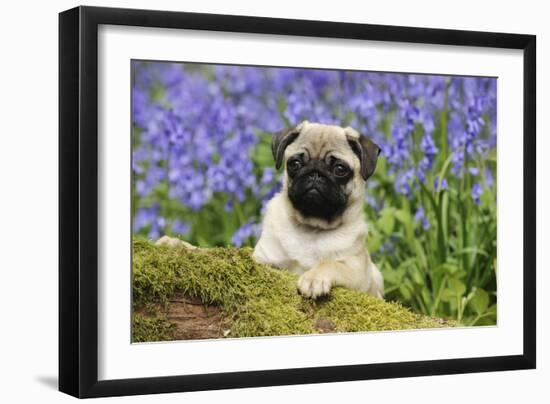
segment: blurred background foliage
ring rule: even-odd
[[[418,312],[457,320],[466,325],[496,324],[496,78],[490,78],[261,67],[132,61],[132,211],[134,237],[155,239],[164,234],[179,237],[199,246],[253,246],[261,231],[261,216],[266,203],[280,188],[280,173],[275,172],[270,146],[272,133],[305,120],[353,127],[374,140],[382,149],[375,175],[368,180],[365,213],[369,226],[368,249],[385,277],[386,299],[398,301]]]

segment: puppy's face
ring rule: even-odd
[[[287,194],[292,206],[301,218],[329,225],[337,221],[351,204],[358,201],[362,203],[365,181],[373,173],[379,151],[378,146],[352,129],[335,126],[310,123],[306,121],[292,129],[284,131],[274,136],[272,146],[277,168],[284,164],[286,173],[283,191]]]

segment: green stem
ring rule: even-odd
[[[447,136],[448,114],[448,95],[450,83],[450,79],[446,79],[445,86],[445,90],[444,107],[441,113],[441,137],[440,139],[442,156],[445,161],[448,157],[448,143]]]
[[[432,307],[431,314],[431,316],[434,316],[436,313],[436,311],[440,301],[441,295],[443,289],[446,285],[448,277],[448,275],[445,275],[441,283],[440,284],[436,298]]]
[[[476,316],[475,319],[470,322],[469,326],[474,326],[476,322],[483,318],[486,317],[493,315],[493,313],[484,313]]]
[[[438,253],[439,262],[444,263],[446,260],[446,247],[444,238],[442,225],[441,210],[439,209],[435,200],[431,193],[428,190],[424,184],[420,183],[421,188],[423,192],[428,198],[432,206],[437,218],[437,231]]]
[[[239,221],[239,226],[241,226],[245,224],[246,220],[240,204],[238,203],[234,203],[233,205],[235,213],[236,213],[238,221]]]

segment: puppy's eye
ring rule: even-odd
[[[334,176],[335,175],[339,177],[343,177],[347,175],[348,173],[348,168],[345,166],[341,164],[336,164],[333,169]]]
[[[292,171],[296,171],[300,169],[302,167],[302,163],[298,160],[291,160],[293,161],[289,161],[288,165],[288,169]]]

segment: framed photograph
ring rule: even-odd
[[[59,282],[59,390],[79,398],[478,372],[536,368],[535,78],[536,38],[529,35],[142,10],[79,7],[59,14],[60,251]]]

